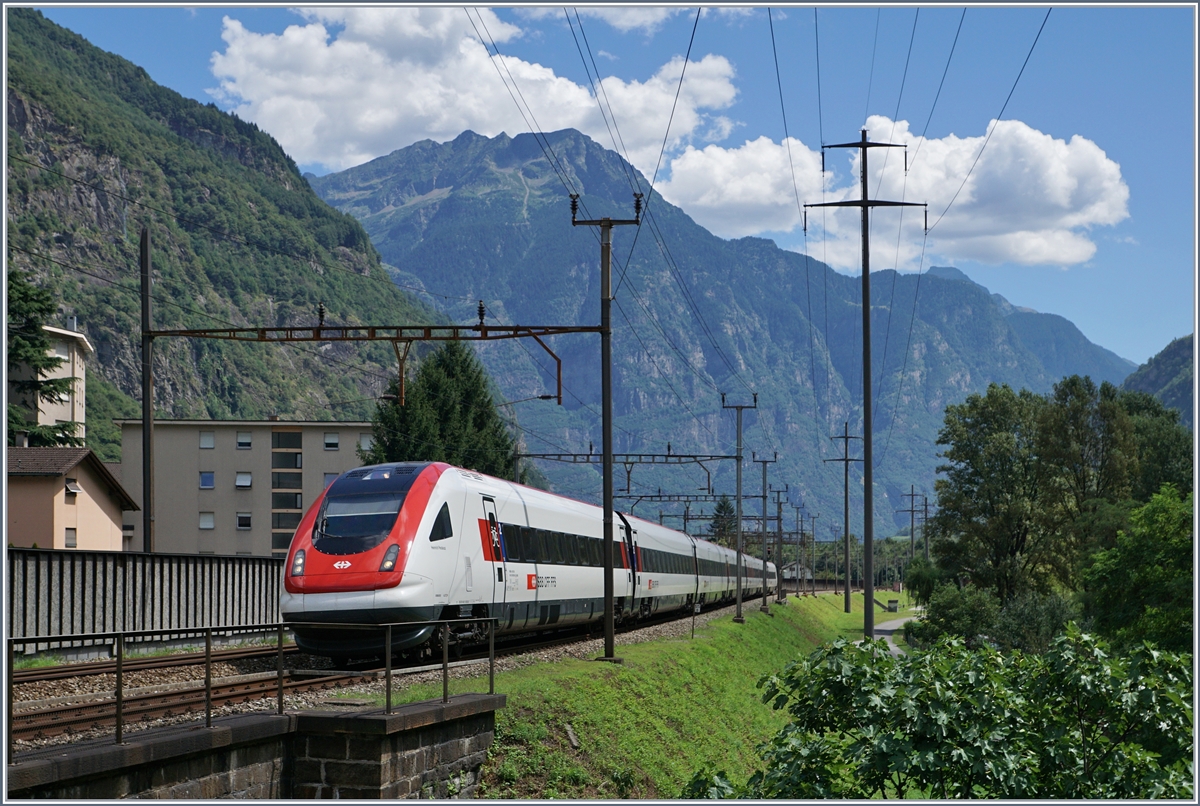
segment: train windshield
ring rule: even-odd
[[[369,550],[379,545],[391,531],[405,498],[405,493],[387,492],[376,492],[353,495],[329,496],[325,499],[314,528],[313,543],[315,549],[326,554],[352,554]]]

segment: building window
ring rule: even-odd
[[[82,492],[82,488],[78,484],[77,479],[67,478],[65,482],[65,487],[68,497],[72,497],[78,493]]]
[[[323,485],[324,488],[328,488],[341,474],[337,472],[328,473],[328,472],[324,474]]]
[[[199,431],[199,447],[202,449],[211,449],[215,448],[215,431]]]
[[[212,512],[199,512],[199,529],[204,530],[211,530],[215,528],[215,514]]]
[[[199,483],[199,489],[214,489],[215,485],[215,472],[209,471],[202,471],[198,474],[200,478]]]
[[[57,342],[54,347],[56,356],[60,358],[69,358],[70,353],[69,350],[69,345],[65,342]]]
[[[291,540],[294,535],[290,532],[278,532],[272,534],[272,550],[286,552],[290,547]]]
[[[239,489],[249,489],[252,485],[252,474],[249,472],[236,472],[235,487]]]
[[[287,509],[302,509],[302,495],[298,493],[272,493],[272,510]]]
[[[76,528],[65,528],[65,548],[77,548],[77,532]]]
[[[236,433],[236,446],[238,450],[250,449],[252,446],[252,437],[251,432],[245,431],[240,431]]]
[[[272,489],[283,489],[298,490],[302,489],[302,473],[286,473],[274,472],[272,475]]]
[[[324,449],[335,451],[339,449],[340,435],[336,432],[324,432]]]
[[[239,530],[249,530],[251,527],[251,513],[245,512],[238,512],[236,515],[236,528]]]
[[[302,468],[302,453],[280,452],[272,453],[272,468]]]
[[[359,438],[359,445],[361,450],[365,453],[371,450],[373,443],[373,439],[371,434],[360,433]]]
[[[302,432],[296,431],[274,431],[272,434],[272,448],[297,449],[302,448]]]
[[[279,530],[292,530],[288,532],[289,539],[292,532],[298,527],[302,517],[302,514],[298,512],[282,513],[278,512],[272,512],[272,528]]]

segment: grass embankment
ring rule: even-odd
[[[835,638],[862,638],[862,595],[852,596],[854,612],[845,615],[841,596],[789,598],[787,606],[772,606],[772,617],[758,612],[757,602],[744,608],[746,623],[738,626],[727,615],[698,629],[694,639],[668,639],[616,648],[623,665],[572,660],[531,666],[496,676],[496,691],[507,695],[507,706],[497,714],[495,740],[483,771],[482,798],[675,798],[694,773],[707,764],[726,771],[735,780],[744,780],[755,768],[754,748],[785,724],[785,717],[762,703],[756,683],[762,675],[780,670],[790,661]],[[393,701],[413,701],[441,697],[441,684],[400,691]],[[486,671],[482,689],[479,678],[451,682],[451,692],[486,690]],[[875,607],[876,624],[905,615]],[[574,750],[566,726],[570,725],[581,746]],[[878,599],[900,598],[903,609],[908,596],[886,593]]]

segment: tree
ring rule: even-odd
[[[722,495],[714,508],[712,520],[708,526],[708,530],[713,542],[726,547],[732,547],[736,539],[736,532],[737,528],[735,507],[727,495]]]
[[[939,565],[951,573],[968,577],[976,586],[993,589],[1002,604],[1022,588],[1042,581],[1048,568],[1050,550],[1040,530],[1048,469],[1037,454],[1038,426],[1047,400],[1024,389],[1018,393],[1006,385],[991,384],[985,395],[972,394],[961,404],[948,406],[937,444],[949,446],[940,455],[949,461],[937,469],[946,475],[935,482],[939,510],[929,521],[933,552]]]
[[[1132,480],[1132,497],[1139,502],[1146,502],[1159,491],[1164,483],[1172,484],[1181,492],[1192,489],[1193,476],[1192,434],[1189,428],[1179,422],[1179,411],[1165,406],[1155,397],[1144,392],[1122,390],[1117,400],[1131,419],[1138,456],[1138,472]]]
[[[1191,656],[1140,648],[1127,658],[1112,655],[1104,642],[1071,626],[1044,655],[1002,654],[988,648],[968,649],[960,639],[944,639],[930,650],[893,657],[882,641],[853,644],[838,639],[759,682],[765,703],[788,712],[791,721],[759,750],[764,767],[741,786],[720,772],[700,771],[685,788],[683,797],[776,799],[823,798],[1193,798]]]
[[[11,391],[31,397],[34,406],[40,411],[42,403],[57,403],[71,391],[75,378],[47,379],[46,375],[64,363],[62,359],[50,353],[51,343],[42,327],[57,311],[54,294],[48,289],[34,285],[25,271],[10,266],[8,270],[7,315],[7,366]],[[9,445],[14,445],[16,432],[27,432],[30,446],[80,445],[83,441],[74,436],[77,424],[73,422],[50,425],[37,425],[36,417],[30,420],[26,409],[10,400],[7,406],[7,421]],[[14,373],[32,373],[32,377],[12,381]]]
[[[1093,619],[1097,631],[1124,647],[1145,640],[1167,649],[1186,651],[1193,643],[1193,493],[1182,499],[1173,485],[1165,484],[1151,500],[1133,513],[1129,530],[1118,535],[1115,547],[1098,553],[1085,575],[1085,613]]]
[[[911,645],[929,646],[944,636],[956,636],[964,640],[967,646],[972,648],[985,645],[992,634],[1000,609],[995,597],[988,592],[969,585],[960,589],[955,584],[943,584],[935,590],[930,598],[923,618],[917,621],[910,621],[905,626],[906,641]]]
[[[372,419],[372,446],[368,451],[359,450],[360,460],[369,463],[408,461],[440,461],[502,478],[511,478],[514,460],[513,441],[493,401],[486,372],[472,351],[460,342],[449,341],[426,358],[407,387],[405,404],[383,400],[377,407]],[[389,386],[391,396],[398,396],[398,381]]]

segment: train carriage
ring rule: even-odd
[[[603,619],[603,561],[602,510],[598,507],[442,463],[397,463],[358,468],[340,475],[304,515],[290,546],[281,604],[283,620],[293,622],[298,645],[307,652],[340,658],[379,655],[385,646],[381,632],[338,625],[424,622],[437,619],[496,617],[499,633],[529,632],[592,622]],[[618,620],[734,599],[736,552],[653,523],[618,513],[614,525],[613,566],[614,606]],[[422,650],[434,634],[431,626],[393,627],[392,652]],[[743,595],[762,588],[764,580],[761,560],[747,557]],[[466,625],[452,634],[459,646],[483,639],[481,627]],[[774,565],[767,564],[767,587],[774,585]]]

